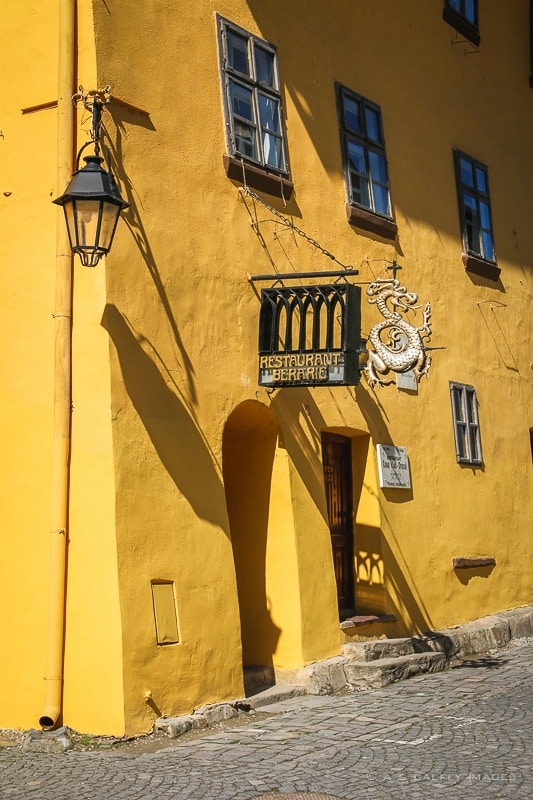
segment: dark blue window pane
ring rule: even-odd
[[[358,173],[366,175],[367,172],[365,160],[365,154],[363,146],[358,145],[351,141],[349,141],[347,145],[348,149],[348,156],[350,167],[358,172]]]
[[[464,16],[472,25],[476,25],[476,19],[475,0],[465,0],[464,5]]]
[[[474,186],[473,170],[471,162],[468,161],[463,158],[459,158],[460,170],[460,178],[462,183],[473,188]]]
[[[452,9],[458,12],[462,11],[461,10],[460,4],[460,0],[448,0],[448,6]]]
[[[262,127],[266,128],[271,131],[279,132],[280,127],[279,108],[279,103],[278,101],[261,94],[259,94],[259,114]]]
[[[483,248],[483,254],[484,258],[495,261],[495,255],[493,243],[491,234],[487,231],[482,232]]]
[[[376,184],[373,184],[374,210],[379,213],[386,215],[390,215],[389,198],[389,193],[387,187]]]
[[[360,122],[360,104],[356,101],[344,95],[344,115],[346,127],[355,132],[360,132],[361,125]]]
[[[479,206],[481,222],[481,227],[489,231],[491,228],[490,210],[488,205],[480,200]]]
[[[256,77],[257,81],[272,87],[275,88],[274,57],[272,53],[256,46],[255,51]]]
[[[475,213],[477,217],[477,202],[475,198],[471,195],[465,192],[463,198],[465,206],[465,210],[468,214],[469,211],[471,214]]]
[[[379,116],[377,112],[371,108],[365,107],[365,119],[367,136],[369,140],[380,143],[381,141],[381,137],[379,120]]]
[[[369,151],[370,172],[372,179],[381,183],[386,184],[387,182],[387,171],[385,158],[380,154],[373,151]]]
[[[250,74],[249,69],[247,43],[246,39],[228,30],[227,36],[228,58],[230,67],[247,76]]]
[[[255,122],[255,118],[253,108],[252,92],[239,84],[230,81],[230,85],[231,101],[233,113],[250,121]]]
[[[476,182],[476,187],[480,192],[487,193],[486,171],[476,166],[475,172]]]

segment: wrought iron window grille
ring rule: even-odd
[[[261,290],[261,305],[259,325],[259,384],[266,387],[332,385],[355,385],[359,383],[362,367],[360,363],[361,356],[366,352],[365,343],[361,338],[361,290],[359,286],[346,283],[303,286],[274,286]]]

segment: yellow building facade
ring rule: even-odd
[[[274,676],[338,654],[346,636],[397,636],[438,629],[533,602],[529,555],[532,509],[532,351],[533,231],[531,215],[533,95],[530,80],[529,4],[430,2],[261,2],[257,0],[138,1],[46,0],[10,5],[0,24],[4,71],[0,100],[0,227],[2,243],[2,548],[0,584],[2,616],[1,727],[32,728],[47,716],[49,685],[56,690],[50,722],[101,735],[149,731],[156,716],[188,713],[206,703],[242,696],[254,667]],[[91,124],[82,98],[109,85],[112,98],[101,119],[113,169],[127,203],[110,254],[91,270],[69,256],[62,211],[50,202],[62,194]],[[343,300],[302,303],[304,287],[359,287],[349,322]],[[60,427],[57,398],[59,383],[68,387],[69,422]],[[264,291],[280,299],[281,316],[270,318]],[[393,339],[380,338],[393,366],[380,360],[379,331],[387,325]],[[355,377],[342,379],[342,359],[355,365]],[[415,360],[398,362],[411,344],[419,348]],[[62,336],[72,361],[57,356]]]

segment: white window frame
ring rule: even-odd
[[[483,462],[476,390],[473,386],[450,381],[450,390],[452,414],[454,430],[457,463],[475,466],[481,466]]]

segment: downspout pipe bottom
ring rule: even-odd
[[[43,730],[52,730],[56,723],[59,716],[60,711],[59,707],[49,707],[44,710],[43,715],[39,719],[39,724]]]
[[[57,678],[45,678],[46,693],[45,702],[45,706],[39,720],[39,724],[43,730],[52,730],[56,725],[61,713],[61,701],[62,677]]]

